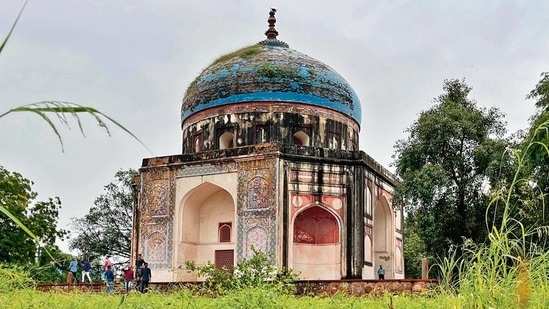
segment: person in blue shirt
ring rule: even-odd
[[[148,263],[144,262],[143,267],[141,270],[141,281],[140,290],[142,293],[146,293],[148,289],[148,285],[152,277],[151,269],[149,268],[148,267]]]
[[[380,280],[384,280],[385,278],[385,270],[380,264],[380,266],[377,272],[378,276],[379,281]]]
[[[114,286],[114,280],[115,276],[111,265],[109,265],[108,264],[107,269],[105,272],[106,284],[107,284],[106,288],[106,292],[107,294],[111,294],[113,292]]]
[[[70,283],[74,283],[78,280],[76,280],[77,276],[78,267],[77,263],[76,258],[73,258],[69,265],[69,270],[72,274],[72,282]]]
[[[90,273],[91,267],[90,263],[87,258],[85,258],[83,264],[82,279],[82,283],[86,282],[85,281],[85,279],[86,275],[90,283],[92,283],[92,278],[91,280]]]

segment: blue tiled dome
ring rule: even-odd
[[[277,39],[278,33],[274,27],[276,20],[275,15],[276,9],[271,8],[268,21],[269,27],[265,34],[268,38],[255,45],[249,46],[223,56],[218,59],[201,73],[189,86],[183,99],[181,115],[182,122],[192,114],[210,108],[230,104],[257,102],[281,102],[309,104],[334,110],[350,116],[359,124],[361,120],[361,109],[360,102],[356,94],[349,84],[334,70],[325,64],[304,54],[292,49],[285,43]]]
[[[235,52],[221,57],[206,69],[191,83],[186,92],[183,101],[181,118],[183,122],[191,114],[209,108],[227,104],[244,103],[263,101],[271,101],[303,103],[328,108],[352,116],[360,125],[361,117],[361,108],[359,99],[354,91],[344,78],[327,65],[298,51],[288,48],[283,43],[279,44],[265,44],[261,43],[243,48]]]

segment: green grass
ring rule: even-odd
[[[489,205],[487,212],[491,209],[499,207],[502,211],[501,223],[493,225],[488,236],[488,241],[484,244],[477,244],[467,241],[460,248],[461,255],[457,256],[456,251],[451,250],[450,255],[442,259],[436,266],[440,271],[441,277],[441,290],[444,295],[457,297],[467,308],[545,308],[549,294],[549,252],[540,240],[546,239],[549,234],[549,227],[545,226],[525,227],[521,222],[510,216],[512,208],[521,208],[523,203],[529,202],[527,196],[517,200],[512,198],[512,194],[516,186],[522,183],[534,183],[526,176],[521,176],[526,163],[525,159],[529,151],[534,151],[534,145],[540,145],[544,155],[549,155],[549,148],[545,145],[535,141],[536,135],[545,136],[549,133],[549,120],[539,126],[533,136],[530,143],[523,150],[510,150],[514,157],[516,164],[516,171],[513,179],[506,189],[495,194]],[[545,201],[541,200],[539,204],[543,206]]]
[[[250,288],[230,292],[220,297],[212,298],[196,296],[186,290],[175,293],[162,294],[153,292],[145,294],[133,293],[129,295],[109,295],[97,293],[69,292],[40,292],[32,290],[17,290],[0,294],[0,308],[88,308],[92,309],[99,308],[332,308],[336,309],[345,308],[402,308],[462,308],[459,298],[442,295],[432,298],[413,296],[393,296],[351,297],[341,294],[337,294],[331,297],[296,297],[291,295],[277,294],[265,289],[256,289]]]

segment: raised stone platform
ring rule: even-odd
[[[296,281],[297,295],[307,295],[311,294],[323,296],[333,295],[337,293],[344,293],[355,296],[380,295],[386,293],[401,294],[405,293],[414,294],[420,294],[435,289],[438,285],[438,281],[434,279],[425,280],[421,279],[411,279],[361,280],[357,279],[355,280],[320,280]],[[104,292],[105,288],[105,283],[90,283],[66,284],[40,284],[36,286],[36,290],[47,291],[67,291],[79,290],[87,292]],[[149,284],[149,288],[161,291],[171,291],[182,287],[186,287],[191,289],[200,287],[202,283],[192,282],[153,282]],[[123,283],[118,281],[115,285],[115,292],[123,292]]]
[[[432,279],[428,280],[420,279],[397,279],[375,280],[363,280],[358,279],[354,280],[339,280],[335,281],[327,280],[296,281],[297,295],[304,295],[310,294],[319,295],[332,295],[336,293],[344,293],[355,296],[380,295],[387,292],[397,294],[408,293],[419,294],[435,289],[438,285],[438,280]]]

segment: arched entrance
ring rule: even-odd
[[[176,258],[176,265],[182,265],[187,261],[192,261],[198,264],[204,264],[210,261],[221,267],[225,266],[231,269],[234,265],[234,251],[236,234],[234,229],[236,225],[235,218],[235,206],[233,198],[225,189],[211,183],[205,182],[188,192],[184,198],[180,207],[178,225],[173,228],[178,230],[179,235]],[[183,274],[182,280],[197,280],[187,275]]]
[[[292,267],[295,272],[299,274],[299,279],[322,280],[336,280],[341,279],[341,255],[340,232],[340,225],[336,216],[324,208],[319,206],[313,206],[302,211],[295,216],[293,227],[293,263]]]
[[[375,257],[374,262],[374,270],[377,279],[377,271],[381,265],[385,270],[385,278],[394,278],[393,274],[394,268],[394,240],[393,242],[394,234],[393,221],[394,215],[385,196],[381,196],[376,204],[374,212],[373,234],[374,248],[374,253]]]

